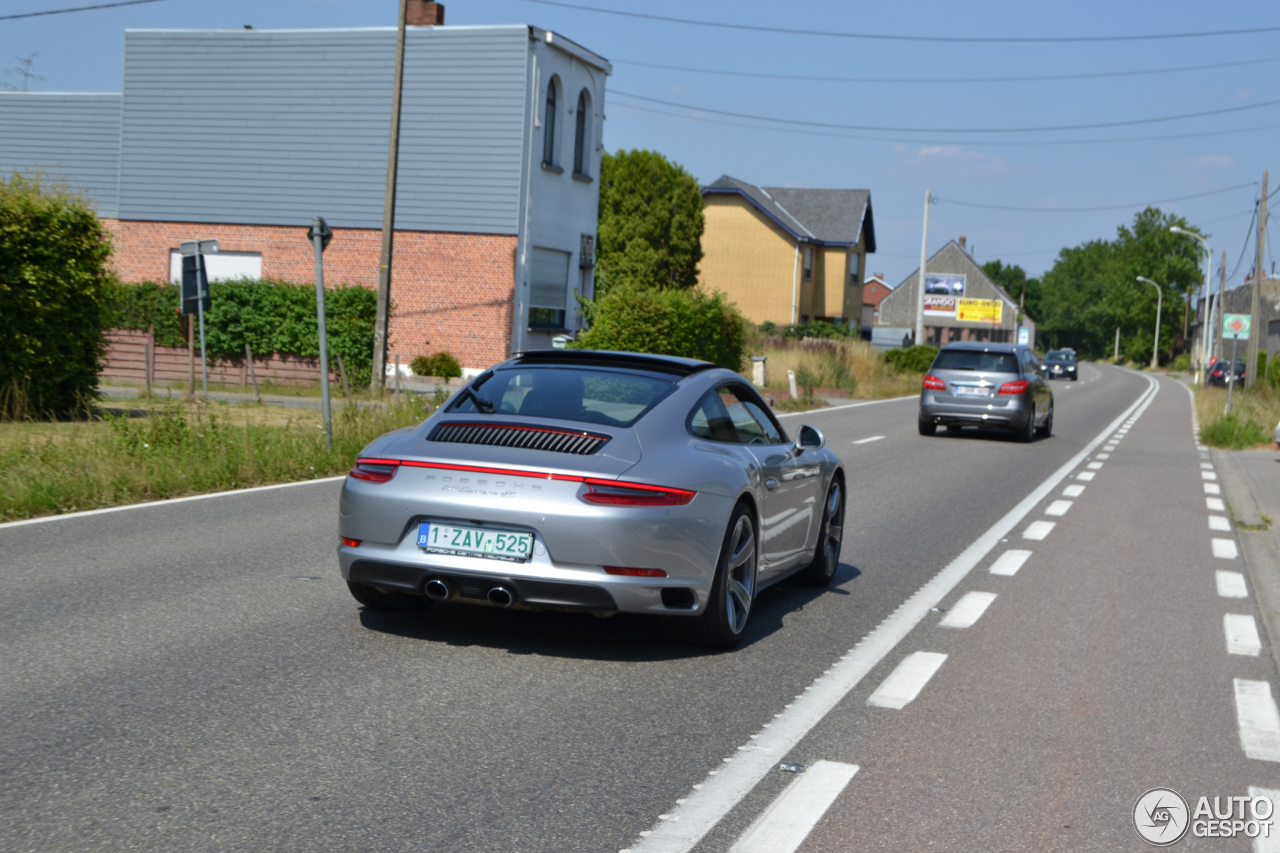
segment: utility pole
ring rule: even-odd
[[[330,373],[327,339],[327,323],[323,266],[323,253],[332,237],[332,232],[322,217],[315,217],[308,235],[313,245],[315,269],[315,283],[317,307],[317,325],[319,349],[321,396],[326,447],[327,452],[332,450],[332,432],[329,377]]]
[[[1116,329],[1114,349],[1113,356],[1113,362],[1118,362],[1118,352],[1120,337],[1120,327],[1117,327]]]
[[[918,346],[924,343],[924,321],[923,312],[925,292],[925,271],[927,256],[927,248],[929,217],[929,208],[931,201],[930,191],[926,190],[924,209],[922,241],[918,279],[917,305],[914,344]]]
[[[1224,315],[1223,304],[1223,298],[1225,290],[1226,266],[1226,251],[1223,250],[1222,264],[1220,272],[1220,283],[1218,297],[1215,304],[1215,312],[1220,321]],[[1211,329],[1215,339],[1217,351],[1217,358],[1220,359],[1224,356],[1224,343],[1222,331],[1219,327],[1220,322]]]
[[[382,244],[377,293],[371,387],[374,392],[381,392],[384,386],[386,361],[395,212],[402,85],[408,5],[408,0],[400,0],[389,146],[382,232]]]
[[[1264,169],[1259,213],[1255,263],[1251,299],[1251,331],[1248,341],[1246,361],[1246,386],[1251,387],[1258,381],[1257,366],[1259,343],[1262,327],[1260,311],[1262,281],[1265,275],[1264,268],[1266,241],[1268,178],[1268,172]]]

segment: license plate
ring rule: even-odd
[[[474,527],[424,522],[419,525],[417,544],[427,552],[478,557],[511,561],[527,561],[533,549],[533,534]]]
[[[971,396],[990,397],[990,389],[984,387],[956,385],[952,389],[957,396]]]

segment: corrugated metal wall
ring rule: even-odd
[[[120,219],[307,226],[319,214],[335,227],[376,228],[381,227],[396,32],[391,28],[360,30],[236,31],[127,31],[121,171]],[[529,36],[526,26],[411,28],[407,37],[396,229],[515,235],[518,227]]]
[[[118,205],[117,190],[118,157],[121,120],[121,95],[116,93],[0,92],[0,174],[37,170],[85,194],[95,202],[100,217],[116,218]]]

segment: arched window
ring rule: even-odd
[[[586,166],[589,161],[586,153],[589,106],[586,90],[584,88],[578,99],[576,113],[575,142],[575,148],[573,168],[575,174],[586,175]]]
[[[555,142],[557,99],[557,81],[553,78],[549,83],[547,88],[546,105],[544,123],[544,140],[543,163],[550,166],[555,164]]]

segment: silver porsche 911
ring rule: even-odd
[[[353,596],[366,607],[396,609],[449,600],[495,606],[661,615],[671,635],[708,646],[731,647],[741,638],[759,590],[790,575],[818,587],[829,584],[838,565],[843,527],[845,476],[840,462],[817,429],[803,425],[792,440],[755,390],[736,373],[696,360],[630,353],[552,349],[521,354],[478,376],[421,425],[383,435],[363,449],[341,491],[339,562]]]

